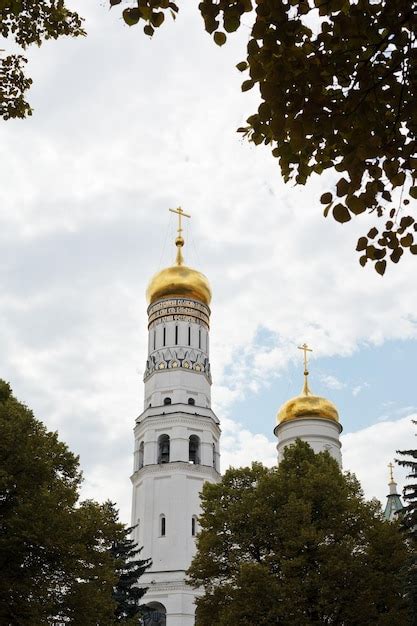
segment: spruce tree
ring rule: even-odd
[[[409,471],[407,478],[410,482],[404,486],[403,497],[405,502],[405,506],[402,516],[402,521],[408,537],[411,549],[411,553],[408,564],[406,580],[406,589],[409,602],[410,616],[410,625],[417,626],[417,449],[398,451],[396,452],[406,458],[396,461],[399,465],[406,467]],[[413,420],[413,424],[417,424],[417,422]]]
[[[138,558],[142,548],[139,548],[131,536],[136,526],[125,528],[118,540],[114,542],[111,548],[111,552],[118,565],[117,568],[119,578],[113,592],[113,597],[117,604],[115,611],[115,618],[116,622],[124,622],[138,616],[141,612],[140,601],[148,589],[138,586],[138,581],[142,575],[150,565],[151,561]]]

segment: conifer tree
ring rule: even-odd
[[[142,575],[150,565],[152,561],[138,558],[141,550],[130,536],[136,527],[125,528],[119,539],[112,544],[111,551],[113,556],[119,564],[118,569],[119,578],[113,592],[113,597],[117,604],[115,611],[116,622],[124,622],[132,619],[138,616],[141,612],[140,601],[146,592],[146,588],[142,588],[137,585],[138,581]]]
[[[404,487],[403,496],[405,503],[405,507],[402,513],[402,521],[410,541],[411,553],[408,564],[406,582],[406,588],[409,602],[410,614],[410,622],[412,626],[417,626],[417,449],[411,450],[398,451],[396,452],[406,458],[397,461],[398,464],[407,468],[410,472],[407,477],[411,482]],[[417,422],[413,420],[413,424],[417,424]]]

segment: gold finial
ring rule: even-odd
[[[309,373],[308,368],[308,358],[307,354],[308,352],[312,352],[313,350],[308,347],[306,343],[302,344],[304,345],[298,347],[298,349],[302,350],[304,353],[304,378],[303,395],[310,395],[310,390],[308,384],[308,377]]]
[[[176,264],[182,266],[184,261],[181,248],[182,248],[184,244],[184,240],[182,236],[182,217],[192,218],[191,216],[185,213],[181,207],[174,209],[169,209],[169,211],[174,213],[178,215],[178,221],[179,219],[178,228],[178,235],[176,239],[175,243],[177,247],[177,251]]]
[[[395,482],[394,479],[393,473],[394,465],[391,461],[388,465],[389,470],[390,474],[390,481],[391,483]]]

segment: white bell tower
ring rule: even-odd
[[[209,334],[211,293],[209,283],[203,274],[184,265],[182,254],[183,244],[181,218],[187,215],[180,209],[174,209],[179,217],[176,264],[155,275],[148,286],[148,354],[144,378],[144,412],[137,418],[134,432],[135,442],[133,483],[132,525],[136,525],[136,542],[143,547],[142,558],[152,558],[152,566],[141,579],[141,584],[150,588],[142,601],[153,610],[151,625],[156,626],[194,626],[195,601],[200,592],[185,584],[185,575],[195,551],[195,536],[198,531],[198,517],[200,513],[200,492],[205,481],[216,482],[220,479],[219,468],[219,421],[211,408],[211,381],[209,355]]]

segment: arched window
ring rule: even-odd
[[[213,466],[216,470],[216,450],[215,443],[213,443],[212,446],[212,451],[213,459],[212,457]]]
[[[190,347],[191,343],[191,328],[189,325],[188,330],[188,344]]]
[[[191,532],[192,536],[196,536],[197,528],[197,518],[196,516],[192,516],[191,525]]]
[[[153,333],[153,350],[155,350],[156,344],[156,330],[154,330]]]
[[[189,399],[188,397],[188,403],[189,405],[193,405],[194,407],[195,403],[195,399],[190,397]]]
[[[140,469],[143,467],[144,463],[144,443],[143,440],[140,444],[139,448],[138,463],[138,469]]]
[[[179,344],[178,343],[178,325],[176,325],[175,328],[175,345]]]
[[[201,327],[199,330],[199,349],[201,349]]]
[[[166,328],[164,325],[163,330],[163,345],[165,348],[166,342]]]
[[[170,405],[172,402],[170,397],[165,397],[164,400],[164,405]]]
[[[191,435],[189,438],[189,462],[195,464],[199,464],[200,462],[200,441],[199,437],[195,435]]]
[[[166,520],[165,515],[162,514],[160,517],[160,536],[163,537],[166,535]]]
[[[158,441],[158,464],[169,463],[170,459],[170,439],[168,435],[164,434],[159,436]]]
[[[166,611],[165,606],[158,602],[150,602],[145,605],[143,610],[144,612],[143,618],[143,623],[147,626],[166,626]]]

